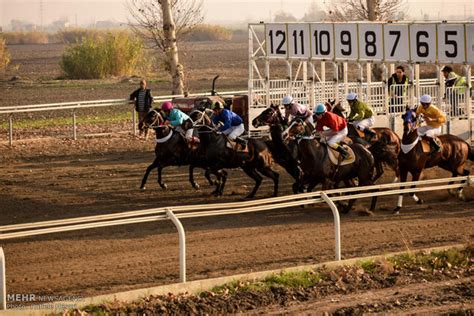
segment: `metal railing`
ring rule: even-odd
[[[474,183],[474,178],[469,176],[428,180],[423,181],[385,184],[363,187],[357,187],[305,193],[301,194],[242,202],[168,207],[119,213],[31,223],[0,226],[0,240],[5,240],[46,234],[131,224],[135,224],[156,221],[171,220],[177,228],[179,235],[179,273],[181,282],[186,282],[186,245],[184,228],[180,220],[186,218],[193,218],[209,216],[230,215],[265,211],[321,203],[328,204],[333,214],[335,229],[335,260],[341,260],[340,220],[338,208],[334,202],[356,198],[367,198],[376,196],[395,195],[418,192],[433,191],[445,189],[459,189]],[[0,246],[0,308],[6,309],[5,262],[2,248]]]
[[[114,106],[125,106],[133,104],[133,101],[126,99],[112,99],[108,100],[101,100],[81,101],[58,103],[40,104],[28,105],[8,106],[0,107],[0,115],[4,114],[8,116],[9,133],[8,134],[10,147],[13,142],[13,118],[14,114],[23,113],[28,113],[46,111],[72,110],[72,137],[75,141],[77,138],[77,133],[76,112],[78,109],[107,107]],[[157,96],[153,98],[155,102],[161,102],[168,101],[176,97],[183,97],[183,95],[166,95],[164,96]],[[226,91],[218,94],[224,97],[239,94],[246,94],[248,90],[239,90],[237,91]],[[136,134],[136,113],[133,107],[132,109],[132,130],[135,136]],[[200,96],[208,96],[212,93],[206,92],[204,93],[196,93],[188,95],[189,97]]]

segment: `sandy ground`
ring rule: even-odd
[[[164,170],[164,178],[168,185],[168,191],[161,191],[152,173],[145,193],[138,190],[141,178],[146,167],[153,159],[153,140],[141,141],[129,136],[122,135],[80,140],[76,142],[55,139],[17,143],[13,149],[1,145],[0,192],[1,225],[126,211],[173,205],[235,201],[241,200],[250,189],[252,182],[242,171],[231,171],[224,196],[218,199],[210,196],[211,188],[206,185],[201,174],[198,179],[202,186],[200,190],[193,190],[187,181],[187,167],[171,167]],[[1,242],[6,255],[8,292],[65,295],[94,295],[170,283],[178,281],[178,237],[174,227],[169,221],[40,236]],[[242,215],[198,218],[183,220],[187,235],[188,278],[191,280],[328,261],[334,259],[334,238],[332,215],[326,206],[297,208]],[[406,209],[398,216],[391,215],[391,211],[396,202],[396,197],[382,198],[373,216],[359,216],[356,211],[342,217],[342,255],[347,258],[435,246],[472,242],[474,223],[474,189],[468,188],[465,192],[469,202],[461,202],[452,198],[444,191],[420,194],[427,202],[421,206],[406,198]],[[289,176],[281,170],[281,195],[292,193]],[[273,185],[266,179],[256,197],[267,197],[271,195]],[[448,176],[444,172],[434,169],[425,173],[425,178]],[[369,201],[360,200],[356,209],[368,207]],[[393,175],[388,174],[384,181],[388,182]]]

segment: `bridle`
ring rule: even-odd
[[[161,120],[162,121],[163,121],[163,117],[162,116],[157,110],[154,109],[150,111],[150,113],[153,112],[156,114],[154,119],[151,123],[145,122],[144,123],[145,127],[149,129],[155,129],[164,127],[166,126],[159,125]]]

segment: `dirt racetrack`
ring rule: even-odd
[[[224,195],[219,199],[209,196],[211,188],[207,186],[200,170],[197,178],[202,186],[200,190],[193,190],[187,180],[187,167],[171,167],[164,170],[164,178],[168,185],[168,191],[162,191],[156,182],[156,172],[151,174],[145,193],[138,190],[140,181],[146,167],[153,159],[153,140],[143,141],[124,134],[104,137],[78,140],[47,139],[15,143],[12,150],[4,144],[0,144],[0,225],[31,222],[185,204],[206,203],[241,200],[253,184],[242,171],[231,171]],[[4,241],[1,245],[5,251],[8,293],[27,293],[55,295],[76,295],[87,296],[178,282],[178,235],[170,221],[47,235]],[[241,215],[210,217],[183,220],[187,234],[187,271],[189,280],[206,278],[328,261],[334,259],[334,239],[332,214],[326,206],[308,207]],[[357,210],[342,216],[342,258],[349,258],[403,250],[472,242],[474,234],[474,190],[471,186],[464,191],[469,201],[461,202],[451,197],[445,191],[419,194],[427,203],[416,206],[411,198],[405,198],[406,207],[399,217],[391,214],[397,197],[382,198],[373,216],[361,216]],[[290,177],[280,169],[281,176],[280,195],[290,194]],[[271,181],[265,179],[256,197],[268,197],[272,191]],[[444,177],[450,174],[433,168],[425,174],[425,178]],[[359,210],[369,205],[369,200],[360,200],[356,205]],[[390,173],[381,182],[388,182],[394,176]]]

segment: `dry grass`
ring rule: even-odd
[[[34,31],[22,31],[20,32],[4,32],[3,35],[7,44],[11,45],[12,44],[46,44],[50,42],[48,34],[44,32]]]

